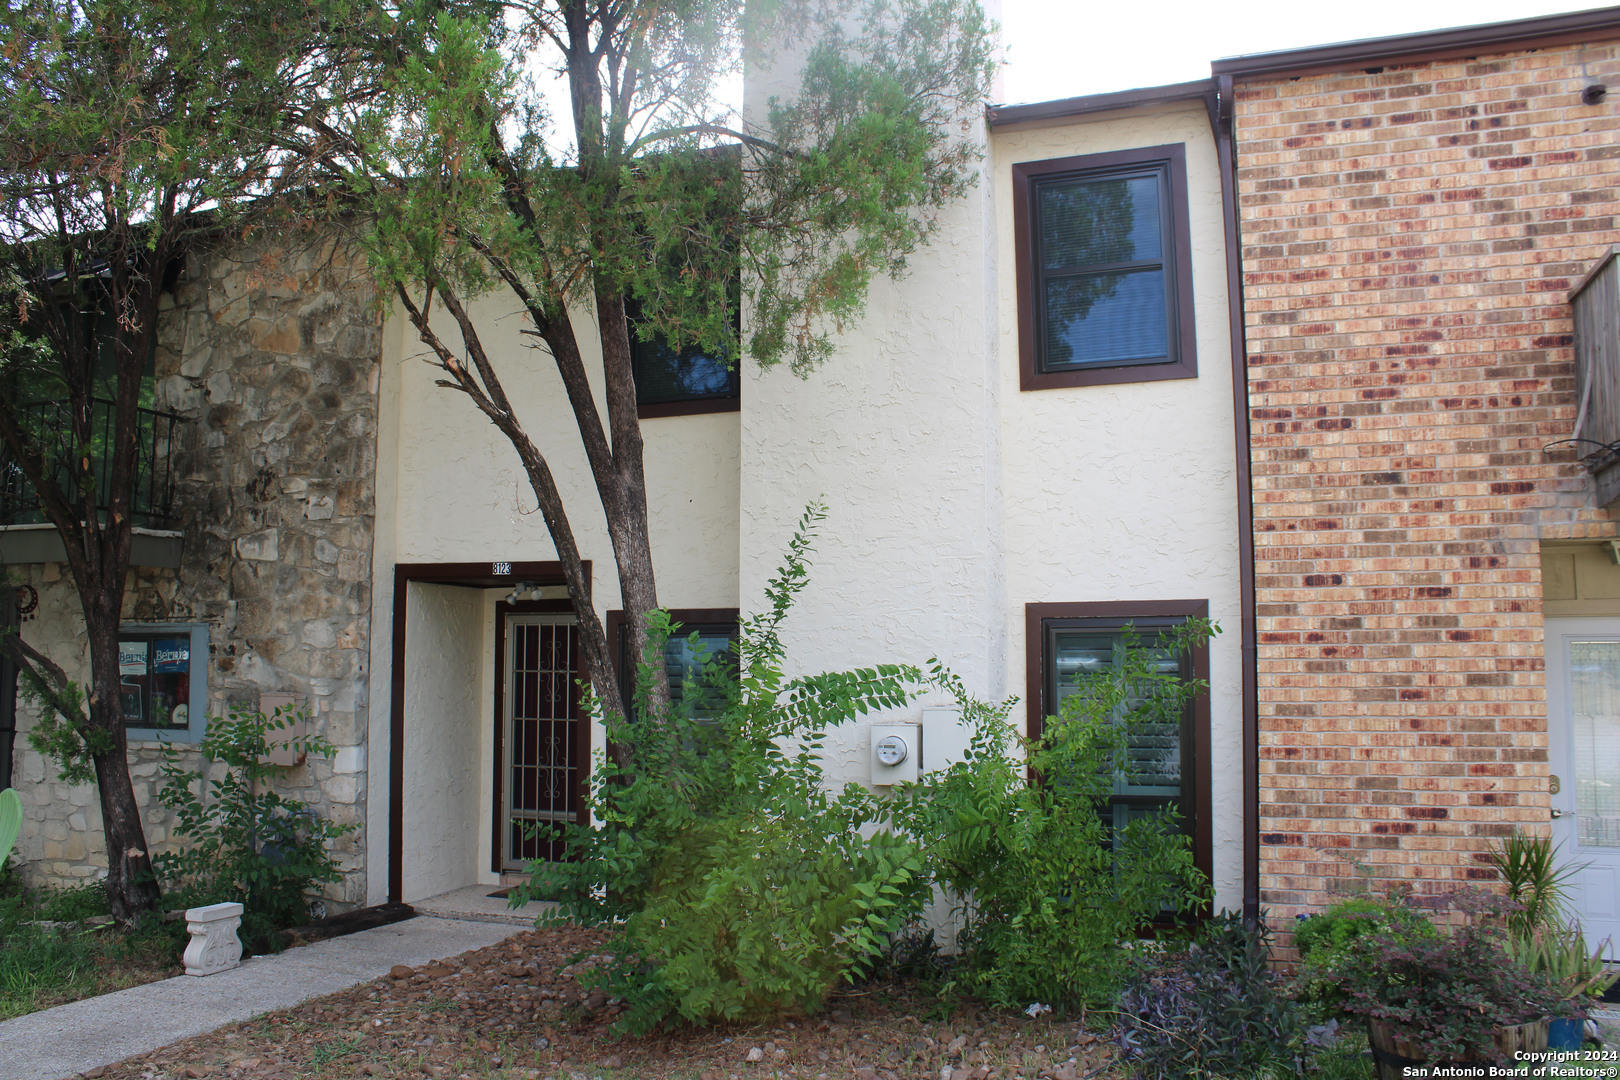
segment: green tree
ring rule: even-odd
[[[65,778],[98,784],[108,861],[107,885],[113,916],[128,923],[160,898],[129,775],[119,695],[118,632],[130,559],[139,468],[140,412],[162,293],[189,248],[228,225],[245,200],[259,199],[296,175],[296,158],[276,151],[273,136],[306,101],[326,100],[340,81],[330,28],[296,0],[17,0],[0,15],[0,284],[0,445],[65,543],[67,566],[85,618],[91,670],[87,689],[12,632],[1,643],[44,708],[33,743],[57,760]],[[29,401],[48,401],[44,414],[23,407]]]
[[[522,463],[562,565],[578,619],[588,674],[607,714],[626,712],[562,493],[527,427],[554,419],[508,398],[502,375],[468,300],[500,289],[526,314],[531,341],[560,374],[608,526],[634,656],[646,650],[646,615],[658,607],[632,360],[632,336],[808,373],[831,354],[833,337],[860,314],[873,277],[903,273],[907,259],[933,233],[939,213],[973,184],[981,111],[992,71],[990,27],[975,0],[666,0],[541,0],[504,6],[426,4],[379,15],[370,33],[389,47],[377,56],[385,92],[338,124],[311,125],[303,150],[338,170],[345,192],[365,209],[373,270],[412,322],[445,386],[460,392],[511,441]],[[725,79],[780,64],[800,70],[798,90],[744,121],[730,119],[717,94]],[[566,74],[572,115],[555,119],[525,72],[549,69]],[[606,418],[591,391],[587,355],[599,340]],[[554,121],[572,142],[566,154],[547,145]],[[668,698],[667,680],[659,673],[649,698],[655,709]]]

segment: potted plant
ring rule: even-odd
[[[1545,975],[1552,983],[1564,1007],[1550,1022],[1548,1044],[1550,1050],[1577,1050],[1581,1047],[1586,1014],[1585,1003],[1588,998],[1600,998],[1620,977],[1620,969],[1608,970],[1603,959],[1611,940],[1606,939],[1589,952],[1583,933],[1578,925],[1536,928],[1527,935],[1509,937],[1506,950],[1523,966]]]
[[[1374,934],[1357,941],[1352,960],[1343,971],[1344,1011],[1368,1020],[1369,1038],[1380,1078],[1394,1079],[1410,1066],[1513,1061],[1514,1052],[1546,1048],[1549,1016],[1568,1011],[1549,978],[1519,963],[1506,951],[1497,922],[1488,916],[1502,913],[1502,898],[1470,892],[1461,894],[1457,906],[1469,915],[1464,923],[1450,933],[1431,937]]]

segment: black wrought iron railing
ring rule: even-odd
[[[18,407],[19,418],[43,451],[61,489],[74,499],[84,478],[82,462],[87,455],[90,463],[88,481],[94,484],[95,508],[104,514],[108,507],[112,464],[110,452],[115,432],[115,402],[105,399],[93,399],[88,446],[80,445],[71,426],[67,402],[38,401]],[[131,522],[138,527],[162,529],[175,527],[175,472],[173,462],[177,431],[187,418],[175,413],[149,408],[137,409],[138,449],[131,493]],[[0,526],[46,522],[36,491],[8,450],[0,446]]]

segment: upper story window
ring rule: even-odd
[[[728,365],[725,358],[707,354],[698,345],[674,350],[663,339],[639,340],[632,328],[631,341],[632,368],[637,392],[638,415],[642,418],[673,416],[709,412],[736,411],[740,408],[740,379],[736,365]],[[636,317],[636,305],[626,298],[627,315],[633,323]]]
[[[1021,378],[1023,390],[1196,377],[1184,147],[1176,144],[1112,153],[1014,164],[1013,171]]]

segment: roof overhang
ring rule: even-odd
[[[1236,56],[1213,61],[1211,68],[1213,75],[1247,79],[1298,75],[1423,62],[1620,37],[1620,6],[1571,13],[1346,42],[1305,48]]]
[[[1134,108],[1191,101],[1206,101],[1215,92],[1216,82],[1212,78],[1194,81],[1083,96],[1029,104],[990,106],[986,112],[988,126],[994,130],[1026,125],[1044,125],[1093,114],[1118,111]]]

